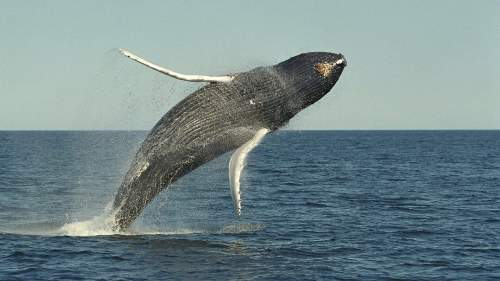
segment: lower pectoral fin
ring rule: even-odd
[[[229,164],[229,175],[231,195],[233,200],[235,211],[238,216],[241,214],[241,200],[240,183],[240,179],[241,173],[245,165],[246,158],[249,152],[253,150],[260,142],[263,138],[270,130],[266,128],[258,130],[254,137],[250,140],[237,149],[232,155]]]

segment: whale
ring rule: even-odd
[[[274,65],[257,67],[248,71],[220,76],[188,75],[179,73],[152,63],[126,50],[120,49],[121,53],[130,59],[154,70],[174,78],[187,81],[207,83],[173,106],[152,128],[136,153],[119,187],[112,205],[115,231],[127,230],[157,194],[182,177],[204,164],[230,151],[235,151],[231,157],[229,165],[231,195],[237,216],[241,213],[241,193],[239,189],[239,176],[244,165],[246,155],[267,135],[286,125],[291,118],[329,93],[338,80],[347,64],[346,58],[341,53],[321,52],[310,52],[297,55]]]

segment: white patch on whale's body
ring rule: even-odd
[[[235,211],[238,216],[241,214],[241,202],[240,179],[241,173],[246,163],[245,162],[247,156],[249,152],[253,150],[261,141],[265,135],[269,132],[269,129],[265,128],[258,130],[254,137],[239,148],[232,154],[229,164],[229,175],[231,195],[233,200]]]

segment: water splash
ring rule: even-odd
[[[110,235],[117,234],[117,232],[113,231],[114,221],[114,212],[111,211],[112,202],[109,202],[106,206],[101,215],[99,215],[87,220],[71,222],[65,224],[57,230],[57,234],[61,235],[74,236],[89,236],[106,235]]]
[[[118,232],[113,231],[114,219],[112,216],[106,216],[104,215],[95,217],[89,220],[69,223],[66,224],[61,227],[58,232],[59,235],[76,236],[88,236],[107,235],[111,235],[118,234]]]
[[[232,156],[229,163],[229,174],[231,194],[236,214],[239,216],[241,213],[241,202],[240,179],[241,173],[245,165],[245,161],[247,156],[249,152],[255,148],[261,141],[265,135],[269,132],[269,129],[265,128],[259,130],[253,138],[235,151]]]

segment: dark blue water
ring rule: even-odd
[[[287,132],[283,131],[268,136],[250,155],[242,179],[242,218],[235,218],[229,190],[227,165],[230,155],[226,155],[191,173],[156,198],[128,235],[105,235],[94,229],[85,229],[84,220],[96,221],[113,197],[131,158],[144,136],[145,132],[0,132],[0,280],[500,280],[500,131],[377,131]]]

